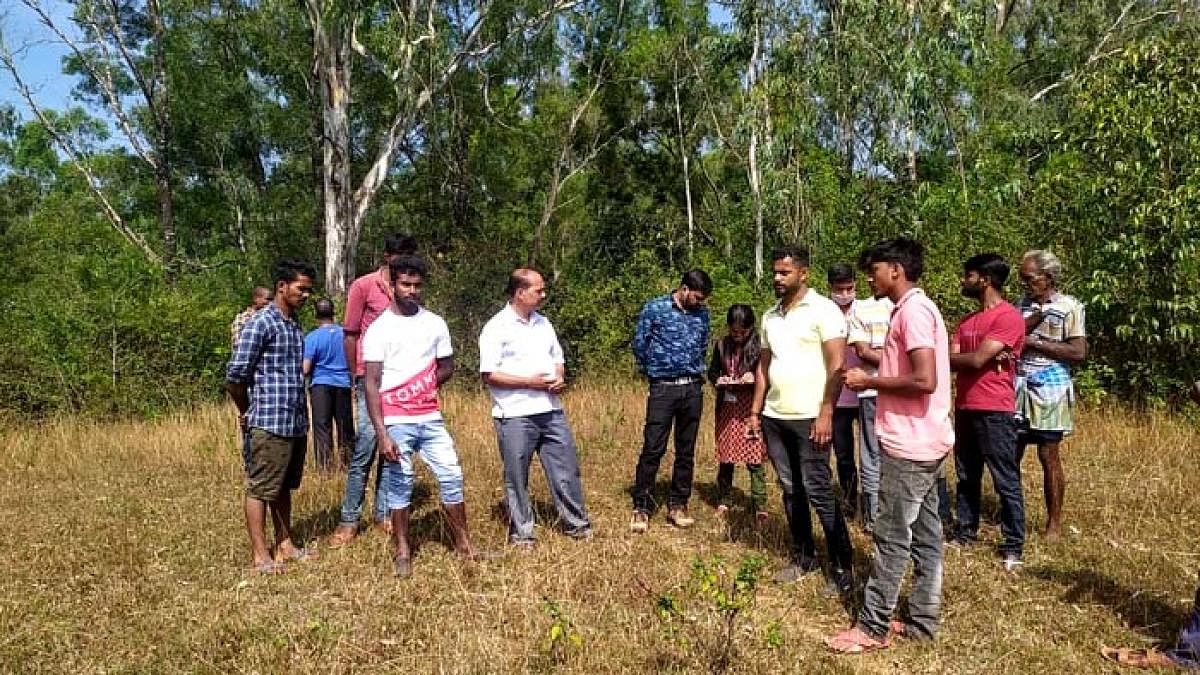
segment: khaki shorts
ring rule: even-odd
[[[249,434],[248,460],[246,466],[246,487],[248,496],[262,501],[273,502],[279,498],[284,490],[294,490],[300,488],[307,445],[307,436],[287,437],[279,436],[258,428],[252,428]]]

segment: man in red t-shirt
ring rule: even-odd
[[[1003,538],[1000,548],[1006,570],[1015,571],[1021,563],[1025,534],[1024,504],[1017,450],[1017,423],[1015,417],[1015,366],[1023,345],[1024,323],[1019,311],[1005,299],[1001,292],[1009,274],[1009,265],[996,253],[974,255],[964,263],[961,293],[979,302],[979,309],[965,317],[957,329],[951,342],[950,366],[957,376],[957,393],[955,405],[955,457],[958,480],[956,497],[958,525],[955,540],[961,544],[973,543],[978,532],[983,468],[988,467],[1001,503],[1001,531]]]
[[[361,339],[371,324],[391,306],[394,292],[389,266],[392,259],[414,254],[418,247],[412,235],[392,234],[385,239],[383,262],[378,268],[356,279],[348,291],[343,328],[344,334],[343,345],[347,367],[352,379],[356,402],[357,433],[356,442],[347,471],[346,485],[338,525],[329,541],[330,548],[338,548],[348,543],[356,536],[371,468],[376,462],[376,434],[367,412],[365,390],[362,381],[365,374]],[[373,519],[377,527],[390,534],[391,524],[387,513],[379,468],[376,475],[376,484]]]

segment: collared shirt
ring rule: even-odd
[[[701,307],[694,310],[684,310],[676,304],[671,293],[649,301],[643,307],[639,315],[633,343],[633,350],[640,369],[650,378],[671,378],[687,376],[701,376],[705,371],[705,357],[710,335],[710,320],[707,308]]]
[[[284,317],[277,305],[273,303],[254,314],[242,329],[232,357],[227,367],[226,380],[231,383],[241,384],[250,387],[250,407],[248,411],[249,427],[262,429],[278,436],[293,437],[306,435],[308,427],[307,410],[302,366],[304,337],[298,322],[293,318]]]
[[[313,329],[304,338],[304,359],[312,362],[311,377],[311,384],[347,388],[351,386],[350,377],[347,367],[343,342],[344,335],[343,328],[335,323],[329,323]]]
[[[359,277],[352,283],[347,295],[346,312],[343,325],[344,331],[358,334],[356,366],[353,376],[360,377],[364,374],[363,347],[363,338],[368,328],[392,303],[392,289],[388,272],[385,268],[381,268]]]
[[[910,352],[919,349],[933,349],[935,361],[935,391],[930,394],[905,394],[883,390],[877,394],[876,429],[883,451],[894,457],[915,461],[935,461],[949,453],[954,443],[954,432],[951,417],[951,392],[948,335],[943,319],[936,305],[918,288],[913,288],[897,302],[883,349],[879,371],[879,377],[897,377],[913,373]]]
[[[1055,292],[1050,296],[1049,302],[1039,304],[1027,296],[1022,298],[1018,308],[1023,318],[1032,315],[1035,311],[1035,305],[1041,309],[1043,316],[1042,322],[1028,335],[1049,342],[1065,342],[1069,339],[1086,337],[1085,320],[1085,310],[1083,304],[1071,296]],[[1018,366],[1020,374],[1027,375],[1046,367],[1060,362],[1035,349],[1031,349],[1022,353]]]
[[[249,320],[259,309],[251,306],[238,313],[235,317],[231,325],[231,347],[236,348],[237,343],[242,329]]]
[[[888,297],[881,298],[857,299],[852,305],[849,316],[847,344],[851,346],[857,343],[865,343],[873,349],[882,349],[888,332],[894,305]],[[873,376],[877,374],[877,368],[864,362],[861,366],[867,374]],[[876,390],[869,389],[858,393],[858,399],[877,396]]]
[[[825,341],[846,338],[847,324],[843,311],[831,300],[810,288],[793,306],[785,309],[781,301],[765,313],[762,322],[762,349],[770,351],[771,356],[768,374],[768,388],[763,416],[782,420],[815,419],[819,414],[827,383],[828,374],[823,348]]]
[[[500,373],[520,377],[555,376],[558,366],[564,363],[563,351],[551,322],[538,312],[532,312],[528,320],[523,318],[508,304],[485,324],[479,337],[480,373]],[[520,417],[562,410],[560,398],[544,390],[489,387],[493,402],[492,415],[496,418]]]

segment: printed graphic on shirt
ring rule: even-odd
[[[436,359],[429,362],[427,366],[408,379],[389,389],[380,391],[384,417],[414,417],[428,415],[439,411],[437,391],[437,364]]]

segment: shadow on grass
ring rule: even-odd
[[[1099,566],[1095,560],[1085,560],[1073,562],[1069,567],[1064,564],[1043,564],[1027,568],[1026,575],[1055,583],[1067,588],[1058,600],[1068,604],[1093,603],[1106,606],[1128,626],[1165,644],[1173,644],[1180,628],[1187,620],[1187,612],[1154,596],[1148,590],[1128,588],[1095,569]]]

